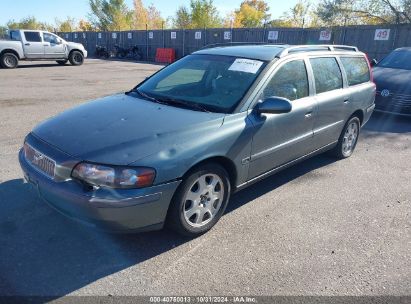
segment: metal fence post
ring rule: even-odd
[[[165,48],[165,37],[164,24],[164,20],[162,23],[162,34],[163,46],[161,47]]]
[[[149,39],[148,34],[148,26],[146,23],[146,32],[145,30],[146,38],[146,58],[148,62],[149,60],[149,41],[148,37]]]
[[[206,46],[207,44],[207,29],[208,28],[204,27],[204,45],[202,46]]]
[[[392,46],[392,50],[393,50],[397,47],[395,47],[397,40],[397,36],[399,24],[397,23],[394,29],[394,32]]]
[[[185,53],[185,30],[183,27],[182,32],[182,57],[184,57]]]

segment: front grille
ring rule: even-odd
[[[25,142],[24,147],[25,157],[29,164],[33,166],[36,169],[50,178],[53,179],[55,175],[55,169],[56,165],[55,161],[35,149],[26,143]]]
[[[411,95],[405,94],[392,93],[390,92],[388,96],[383,96],[381,95],[381,91],[377,91],[376,94],[376,105],[378,109],[380,109],[394,112],[411,113]]]

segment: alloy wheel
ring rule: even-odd
[[[184,197],[183,210],[185,220],[191,227],[202,227],[211,221],[216,215],[221,208],[224,197],[224,188],[222,179],[217,174],[204,174],[194,181],[187,192]]]

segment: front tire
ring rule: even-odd
[[[229,201],[231,188],[228,174],[224,168],[217,164],[210,163],[201,166],[195,169],[183,180],[174,196],[170,206],[167,218],[167,225],[180,234],[191,237],[196,237],[208,231],[216,224],[223,214]]]
[[[82,65],[84,61],[84,57],[82,53],[79,51],[72,51],[69,56],[69,60],[70,62],[73,66],[77,66]]]
[[[1,67],[9,69],[13,69],[17,67],[18,65],[18,58],[15,54],[11,53],[5,53],[1,56],[0,61],[0,63]]]
[[[339,138],[337,146],[331,151],[333,155],[340,159],[344,159],[350,157],[354,151],[359,137],[361,123],[358,117],[354,116],[355,117],[350,118],[344,127]]]

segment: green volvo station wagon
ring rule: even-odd
[[[25,176],[44,201],[62,213],[87,224],[109,231],[130,232],[161,229],[166,225],[185,235],[196,236],[206,232],[215,225],[223,214],[232,193],[248,186],[259,180],[311,156],[327,151],[342,159],[351,156],[356,146],[361,127],[367,122],[373,111],[376,91],[367,57],[355,47],[331,45],[302,46],[276,45],[239,45],[206,48],[189,55],[162,69],[129,91],[89,102],[62,113],[38,125],[27,136],[18,157]]]

